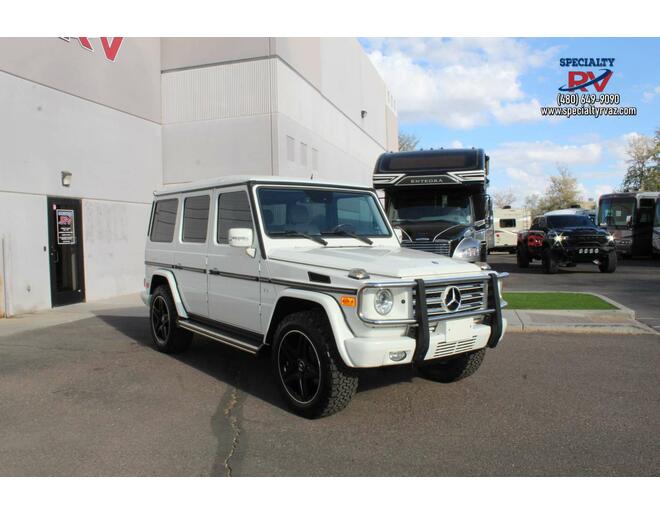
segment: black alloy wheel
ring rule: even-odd
[[[151,319],[153,333],[159,343],[163,345],[167,344],[170,334],[170,315],[168,306],[163,297],[164,296],[156,296],[153,300]]]
[[[308,404],[314,401],[320,391],[322,370],[319,356],[314,346],[306,335],[298,330],[289,330],[282,338],[278,348],[278,355],[277,359],[280,378],[285,390],[293,399],[301,404]]]

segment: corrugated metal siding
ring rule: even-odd
[[[266,59],[169,72],[162,74],[163,123],[167,124],[258,115],[272,112],[276,108],[273,104],[273,92],[275,59]]]

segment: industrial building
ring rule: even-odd
[[[138,291],[142,285],[145,239],[153,191],[162,185],[233,174],[285,175],[370,184],[374,162],[381,152],[397,149],[397,120],[393,98],[356,39],[339,38],[78,38],[0,38],[0,315],[9,316],[64,304],[105,298]]]

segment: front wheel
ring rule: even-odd
[[[616,270],[617,264],[617,257],[616,252],[612,251],[603,258],[600,259],[599,270],[604,273],[612,273]]]
[[[484,360],[486,349],[484,348],[473,352],[462,354],[446,359],[434,364],[428,364],[420,366],[419,370],[421,375],[431,380],[443,383],[451,383],[468,377],[475,373],[479,368]]]
[[[317,418],[336,413],[346,407],[350,402],[357,389],[358,377],[345,368],[336,354],[334,336],[324,313],[316,310],[291,313],[281,321],[274,335],[272,353],[272,363],[274,374],[282,395],[289,407],[298,414],[310,418]]]
[[[558,265],[559,265],[558,261],[549,248],[547,248],[543,251],[542,260],[543,268],[545,273],[550,274],[556,274],[558,271]]]

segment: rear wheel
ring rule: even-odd
[[[604,257],[601,257],[599,266],[599,270],[604,273],[612,273],[616,270],[617,264],[617,256],[616,252],[612,251]]]
[[[434,364],[421,365],[419,369],[421,375],[431,380],[444,383],[451,383],[468,377],[475,373],[481,365],[484,359],[486,349],[484,348],[473,352],[462,354],[446,359]]]
[[[530,261],[528,250],[525,245],[518,245],[516,250],[517,260],[517,264],[519,268],[528,268]]]
[[[556,274],[558,271],[558,265],[559,265],[558,261],[549,248],[543,249],[542,260],[543,268],[545,273],[550,274]]]
[[[292,313],[281,321],[275,333],[272,351],[272,360],[273,370],[283,398],[294,412],[307,418],[318,418],[338,412],[347,406],[358,388],[358,377],[345,368],[336,354],[334,336],[324,313],[316,310]]]
[[[150,307],[150,323],[152,339],[157,350],[166,353],[179,353],[185,351],[190,345],[193,334],[177,326],[178,317],[175,304],[169,289],[167,286],[162,285],[157,287],[153,294]]]

